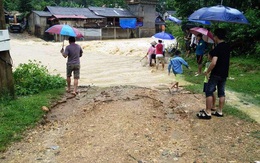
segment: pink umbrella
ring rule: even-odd
[[[68,25],[63,25],[57,24],[59,25],[55,25],[47,29],[45,32],[54,34],[58,34],[62,35],[75,37],[79,38],[83,37],[83,34],[76,28],[72,27]],[[62,49],[64,46],[64,39],[63,42]]]
[[[193,27],[195,28],[191,28],[190,31],[191,33],[196,35],[200,33],[203,35],[203,40],[209,43],[214,43],[214,39],[213,34],[209,31],[207,29],[198,27]]]
[[[72,27],[68,25],[62,25],[58,24],[60,25],[55,25],[49,28],[44,32],[46,32],[54,34],[58,34],[62,35],[75,37],[79,38],[83,37],[83,34],[76,28]]]

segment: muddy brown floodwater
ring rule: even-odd
[[[204,107],[205,99],[203,95],[190,93],[182,88],[179,92],[169,93],[168,88],[174,76],[168,76],[165,70],[156,71],[148,67],[143,67],[139,60],[143,57],[150,42],[149,38],[144,39],[79,42],[84,49],[84,55],[82,59],[82,70],[80,84],[80,93],[75,99],[69,94],[65,94],[40,123],[37,127],[26,131],[23,141],[12,144],[5,153],[0,153],[0,163],[69,163],[73,162],[84,163],[169,163],[177,162],[184,163],[252,163],[260,160],[260,128],[259,123],[252,123],[243,121],[231,116],[226,116],[222,118],[214,117],[210,120],[200,120],[196,118],[196,112]],[[26,42],[16,37],[12,39],[12,48],[11,53],[15,67],[20,63],[28,62],[28,59],[41,61],[53,74],[58,73],[65,75],[65,61],[59,53],[61,43],[46,42],[29,36]],[[181,85],[188,84],[182,81]]]

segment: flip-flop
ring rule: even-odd
[[[223,113],[221,114],[216,111],[211,113],[213,114],[212,115],[219,117],[223,117],[224,116]]]
[[[75,96],[77,95],[77,92],[72,92],[71,94]]]
[[[197,112],[197,117],[200,119],[207,119],[207,120],[211,119],[211,115],[208,115],[205,110],[200,111],[198,114]]]
[[[217,110],[215,109],[211,109],[212,112],[215,112]],[[206,110],[204,109],[203,109],[198,112],[202,112]]]

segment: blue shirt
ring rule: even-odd
[[[196,52],[195,50],[196,55],[203,55],[205,51],[206,45],[205,41],[203,39],[199,39],[201,40],[199,41],[197,46],[196,47]]]
[[[174,56],[170,61],[168,67],[168,71],[170,74],[171,68],[174,74],[181,74],[183,73],[182,64],[186,66],[187,68],[189,67],[187,62],[182,58],[178,56]]]

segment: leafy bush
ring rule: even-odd
[[[30,62],[26,64],[20,64],[14,72],[14,76],[16,93],[18,95],[29,95],[39,93],[40,91],[57,88],[61,88],[65,86],[66,82],[64,78],[60,77],[60,75],[50,75],[46,67],[47,66],[40,65],[41,62],[32,61],[28,61]]]
[[[260,38],[260,19],[259,21],[260,11],[257,9],[248,9],[245,14],[245,15],[248,20],[250,24],[248,25],[244,25],[232,23],[219,23],[218,27],[221,27],[227,29],[228,33],[228,42],[230,42],[233,50],[233,56],[240,56],[240,55],[244,56],[246,55],[251,57],[258,58],[260,57],[259,36]]]
[[[184,36],[184,33],[181,28],[181,26],[175,24],[175,23],[168,21],[166,21],[166,32],[171,33],[175,38],[178,42],[178,48],[182,50],[184,50],[185,45],[184,38],[183,40]]]

